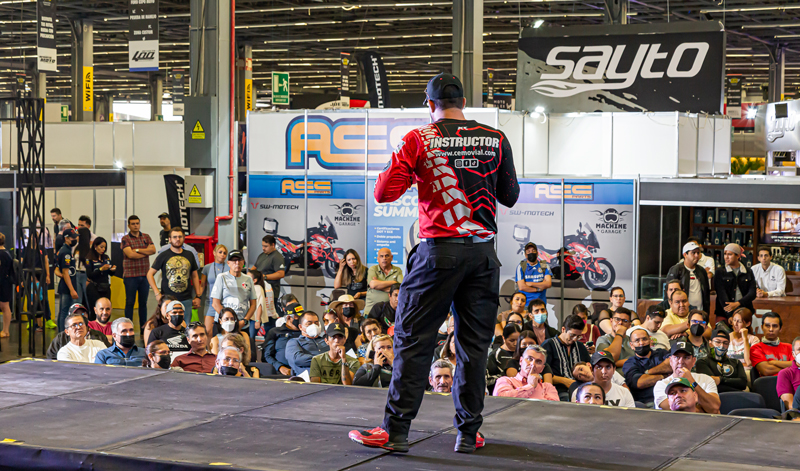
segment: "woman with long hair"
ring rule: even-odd
[[[87,261],[91,248],[91,241],[92,233],[88,228],[82,227],[77,227],[78,237],[78,242],[74,252],[74,257],[76,260],[76,284],[75,289],[78,294],[78,302],[85,306],[89,303],[86,299],[86,291],[88,282],[87,273]],[[89,320],[95,320],[95,314],[93,309],[89,309]]]
[[[355,249],[348,249],[343,258],[340,262],[339,269],[334,281],[334,289],[342,288],[347,290],[347,294],[357,299],[366,297],[368,285],[366,279],[366,266],[362,264],[360,257]]]
[[[577,340],[586,345],[590,355],[595,353],[595,344],[601,335],[599,328],[589,322],[589,315],[588,308],[583,304],[576,304],[571,313],[580,317],[584,322],[584,326],[581,337]]]
[[[156,328],[168,323],[169,319],[164,310],[170,302],[176,300],[176,298],[169,295],[165,295],[159,300],[153,314],[145,323],[143,328],[142,339],[144,344],[148,344],[150,333]]]
[[[372,339],[381,334],[381,329],[380,324],[377,320],[370,318],[364,320],[360,327],[361,332],[360,336],[360,345],[357,351],[357,357],[362,364],[369,362],[368,355],[368,348],[371,343]]]
[[[495,336],[497,337],[501,336],[504,328],[505,328],[508,316],[513,313],[520,314],[524,320],[528,321],[528,312],[526,309],[526,304],[527,302],[525,293],[519,291],[512,294],[510,301],[510,309],[499,314],[498,314],[495,326]]]
[[[239,334],[248,341],[244,352],[249,360],[251,355],[249,336],[240,326],[236,312],[232,309],[227,307],[222,309],[219,316],[219,333],[211,338],[209,344],[209,350],[215,355],[219,352],[223,338],[229,334]]]
[[[254,332],[257,334],[263,325],[265,337],[268,331],[275,326],[274,323],[278,316],[277,312],[275,308],[274,295],[271,285],[265,282],[263,274],[255,268],[246,273],[252,278],[257,297],[256,302],[256,310],[253,316],[254,328]]]
[[[490,394],[493,392],[494,386],[498,378],[505,376],[508,366],[514,355],[518,339],[522,330],[522,325],[514,323],[508,323],[504,329],[502,337],[503,341],[501,345],[491,352],[487,363],[487,388]]]
[[[142,367],[146,368],[163,369],[167,370],[170,369],[171,361],[170,350],[168,344],[162,340],[153,340],[155,341],[148,343],[145,349],[146,356],[142,359]]]
[[[228,250],[225,245],[217,244],[213,250],[213,255],[214,259],[212,263],[208,263],[203,266],[200,278],[200,284],[202,292],[196,295],[202,299],[203,293],[207,293],[206,305],[206,309],[204,323],[210,335],[213,323],[218,321],[218,314],[214,309],[212,305],[211,293],[218,275],[230,271],[227,262]],[[206,321],[209,318],[214,319]]]
[[[455,336],[453,331],[447,337],[444,343],[442,348],[438,359],[444,359],[450,361],[453,365],[457,367],[457,359],[455,349]]]
[[[90,312],[94,312],[94,307],[98,299],[104,297],[111,300],[110,277],[117,268],[111,262],[107,252],[108,245],[105,239],[101,237],[97,237],[92,243],[86,261],[86,270],[88,281],[86,294],[88,303],[87,308]]]

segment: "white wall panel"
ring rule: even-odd
[[[523,161],[523,168],[517,168],[517,173],[524,173],[525,176],[540,175],[547,174],[548,170],[549,131],[549,122],[545,116],[536,117],[529,115],[525,115],[523,122],[524,129],[523,134],[524,149],[522,153]]]
[[[700,114],[699,124],[698,165],[698,174],[705,175],[712,173],[712,163],[714,156],[714,117]]]
[[[614,113],[613,140],[613,149],[614,155],[613,168],[614,176],[675,176],[677,170],[676,113]]]
[[[687,115],[680,114],[678,124],[678,148],[679,160],[678,171],[680,176],[695,176],[697,173],[697,164],[696,160],[697,154],[698,132],[698,120],[696,114]]]
[[[512,154],[514,158],[515,169],[518,174],[522,174],[524,165],[523,161],[524,157],[524,126],[523,122],[524,116],[522,113],[499,110],[498,119],[499,129],[504,132],[510,143],[512,150]]]
[[[562,115],[550,115],[549,158],[549,173],[553,175],[609,175],[611,155],[611,114],[587,113],[576,114],[570,113]]]
[[[715,174],[729,174],[731,165],[731,129],[732,123],[730,119],[720,118],[715,119],[714,130],[716,137],[714,140],[714,160]]]
[[[134,151],[135,166],[185,167],[184,152],[183,121],[179,122],[135,122]]]

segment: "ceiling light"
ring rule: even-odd
[[[537,28],[541,27],[544,23],[544,19],[538,18],[533,24],[533,28]]]

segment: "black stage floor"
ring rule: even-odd
[[[386,390],[201,375],[140,369],[28,360],[0,365],[0,469],[105,470],[189,470],[208,469],[408,471],[425,470],[558,470],[569,469],[703,471],[715,470],[796,469],[800,464],[797,453],[800,424],[737,418],[508,399],[487,397],[483,431],[488,445],[471,456],[452,452],[455,437],[452,427],[453,406],[450,396],[426,395],[419,417],[413,424],[411,452],[402,456],[362,447],[347,440],[348,430],[376,426],[382,417]]]

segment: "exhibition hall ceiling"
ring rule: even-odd
[[[291,93],[326,92],[335,93],[339,83],[339,53],[375,49],[383,55],[391,91],[421,92],[428,77],[451,68],[453,0],[409,1],[372,0],[344,2],[321,0],[285,1],[236,0],[236,43],[252,45],[254,78],[260,104],[269,102],[272,71],[291,73]],[[745,0],[701,1],[665,0],[629,1],[629,24],[683,21],[720,21],[727,30],[727,73],[743,75],[746,91],[760,94],[760,85],[767,82],[770,57],[779,46],[786,52],[786,90],[791,97],[800,84],[800,3],[795,1]],[[148,73],[128,73],[128,0],[59,0],[56,30],[59,73],[47,73],[48,99],[64,100],[70,93],[71,20],[90,19],[94,25],[95,93],[113,92],[117,99],[147,99]],[[516,79],[517,39],[521,28],[539,24],[541,28],[604,24],[604,2],[600,0],[572,1],[559,0],[541,1],[484,0],[484,68],[495,68],[495,92],[513,92]],[[0,94],[10,93],[18,75],[30,70],[36,55],[36,0],[0,0]],[[189,69],[189,0],[160,0],[160,72],[165,74],[176,68]],[[169,100],[169,85],[164,88]]]

